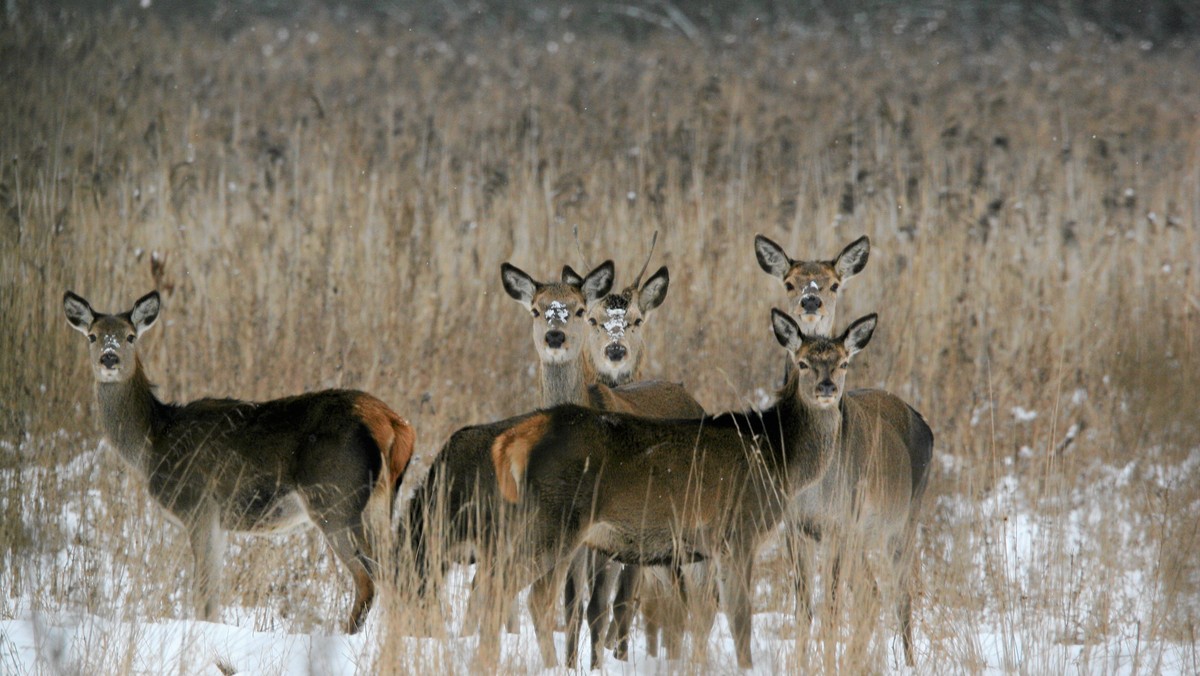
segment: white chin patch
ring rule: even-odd
[[[545,346],[542,353],[544,361],[551,364],[558,364],[570,361],[573,356],[570,351],[564,347],[556,348]]]
[[[99,367],[97,370],[97,377],[100,382],[118,382],[120,379],[120,371],[117,369],[110,369],[103,367]]]
[[[631,371],[626,361],[619,362],[615,362],[606,359],[605,363],[607,366],[604,370],[609,378],[613,380],[621,380],[628,377]]]
[[[801,320],[810,323],[815,323],[821,320],[821,316],[816,313],[810,313],[806,312],[801,315]]]
[[[817,396],[816,401],[817,405],[822,408],[830,408],[836,405],[838,400],[836,397],[824,396]]]

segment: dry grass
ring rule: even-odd
[[[498,265],[508,259],[539,277],[613,257],[623,285],[641,263],[653,230],[672,275],[671,293],[648,329],[649,376],[685,381],[709,411],[745,407],[773,384],[780,358],[766,319],[784,291],[754,264],[752,236],[761,231],[803,256],[829,256],[863,232],[873,238],[870,264],[843,296],[840,323],[878,309],[881,329],[850,375],[856,385],[887,387],[916,405],[935,428],[938,456],[928,497],[917,627],[928,643],[918,661],[934,672],[982,669],[981,634],[1001,636],[1011,660],[1036,673],[1077,666],[1040,662],[1057,641],[1083,645],[1082,666],[1101,671],[1130,668],[1129,657],[1086,651],[1136,621],[1143,646],[1192,641],[1200,603],[1197,387],[1200,383],[1200,123],[1200,53],[1191,42],[1149,51],[1087,30],[1052,42],[1010,35],[981,51],[935,30],[753,28],[696,42],[658,31],[632,42],[607,31],[569,33],[553,24],[436,33],[398,23],[321,16],[289,23],[258,20],[222,35],[190,22],[168,28],[151,18],[119,14],[109,18],[53,20],[31,16],[0,30],[0,315],[0,589],[0,614],[71,608],[145,621],[185,614],[187,547],[110,454],[98,454],[96,414],[82,341],[62,322],[61,293],[73,288],[104,312],[124,308],[152,286],[164,291],[166,309],[143,354],[164,399],[187,400],[210,394],[257,400],[336,385],[371,390],[415,423],[426,456],[459,426],[515,414],[536,404],[536,374],[524,314],[499,290]],[[347,602],[343,576],[312,535],[276,541],[236,540],[228,558],[229,595],[244,625],[331,630]],[[1006,543],[1016,505],[1034,538],[1022,552],[1046,574],[1018,582]],[[378,668],[447,663],[446,654],[391,646]],[[878,669],[879,645],[834,656],[847,671]],[[763,609],[791,608],[786,583],[764,585]],[[857,615],[841,632],[891,624],[877,612]],[[385,627],[404,629],[404,608],[386,605]],[[787,573],[770,553],[760,575],[770,582]],[[120,645],[100,664],[119,671]],[[798,653],[819,666],[830,650]]]

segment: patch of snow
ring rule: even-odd
[[[1028,410],[1020,406],[1015,406],[1010,410],[1015,420],[1020,423],[1030,422],[1034,420],[1038,417],[1038,413],[1032,410]]]

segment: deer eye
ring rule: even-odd
[[[830,290],[834,292],[837,292],[841,286],[836,282],[831,285]]]
[[[127,336],[127,342],[131,344],[134,343],[135,339],[135,334],[130,334],[128,335]]]
[[[785,287],[786,291],[791,292],[795,290],[795,288],[793,284],[789,281],[785,283]]]
[[[643,318],[637,318],[634,322],[634,326],[641,326],[643,322]]]
[[[848,369],[848,361],[839,364],[839,368],[842,369]]]
[[[581,308],[577,310],[576,315],[577,317],[581,317],[585,314],[583,313],[585,312],[583,308]]]
[[[97,336],[93,334],[88,334],[88,336],[87,337],[90,343],[95,343],[97,340]]]
[[[798,361],[797,364],[797,368],[800,370],[806,370],[810,368],[809,364],[803,361]]]
[[[534,318],[540,317],[540,313],[538,309],[534,308],[531,311]]]
[[[592,326],[596,326],[597,322],[595,318],[589,318],[589,324]]]

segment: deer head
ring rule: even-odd
[[[781,280],[793,305],[793,314],[799,318],[802,326],[809,335],[831,335],[833,328],[839,292],[847,280],[861,272],[867,263],[870,247],[869,239],[864,235],[850,244],[832,261],[799,261],[790,258],[777,243],[759,234],[755,240],[756,257],[762,269]]]
[[[588,355],[595,367],[600,380],[611,387],[629,382],[635,378],[641,363],[645,341],[642,332],[644,320],[649,313],[661,305],[669,288],[669,271],[664,265],[642,285],[640,273],[634,282],[620,292],[607,295],[598,302],[589,305],[587,315],[589,334],[587,344]]]
[[[829,338],[805,335],[791,316],[777,309],[772,309],[773,329],[778,342],[787,349],[794,363],[798,394],[806,404],[820,408],[829,408],[837,405],[844,391],[845,378],[850,358],[869,343],[877,322],[877,314],[870,314],[853,322],[839,338]]]
[[[584,318],[588,304],[606,295],[611,289],[614,273],[612,260],[606,261],[583,277],[566,265],[563,269],[561,282],[542,283],[535,280],[522,270],[508,263],[501,265],[501,277],[506,292],[525,307],[531,313],[533,338],[540,360],[546,364],[563,364],[581,356],[587,330]]]
[[[136,352],[137,340],[156,322],[161,306],[160,297],[156,290],[137,300],[130,311],[117,314],[103,314],[95,312],[86,299],[67,290],[63,300],[66,317],[69,324],[88,338],[90,345],[90,358],[97,381],[104,383],[122,382],[129,379],[136,372],[137,356]]]

